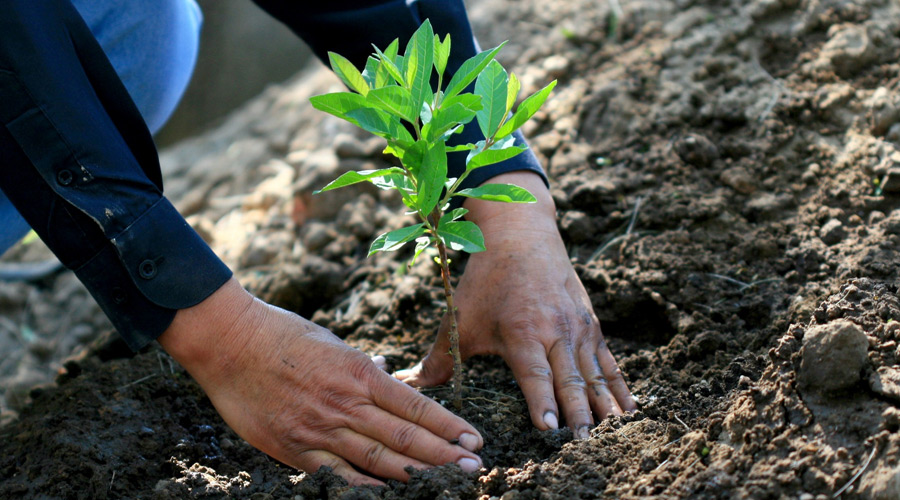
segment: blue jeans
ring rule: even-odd
[[[196,60],[199,43],[199,32],[202,22],[202,13],[194,0],[71,0],[100,44],[141,113],[151,132],[156,133],[165,123],[174,111],[189,82]],[[15,244],[31,229],[19,214],[4,194],[0,190],[0,255]]]

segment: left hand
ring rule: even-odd
[[[466,217],[478,224],[484,233],[487,251],[471,255],[455,292],[462,359],[483,353],[501,355],[511,368],[525,396],[534,425],[541,430],[558,428],[560,411],[577,438],[586,438],[593,423],[592,412],[600,418],[636,409],[636,404],[605,341],[588,296],[570,262],[555,223],[555,208],[549,192],[537,175],[527,172],[512,172],[495,177],[488,182],[516,184],[531,191],[539,200],[534,204],[509,204],[470,199],[463,205],[470,210]],[[449,351],[449,322],[445,316],[435,343],[426,357],[413,368],[396,372],[396,378],[415,386],[430,386],[444,383],[452,376],[453,364]]]

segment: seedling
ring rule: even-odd
[[[494,58],[503,45],[480,53],[465,61],[445,85],[445,76],[451,49],[450,35],[441,40],[427,19],[410,39],[403,54],[399,54],[399,41],[395,40],[382,51],[377,47],[361,73],[349,60],[335,53],[328,53],[332,69],[352,92],[331,93],[310,98],[315,108],[338,117],[386,140],[385,153],[397,158],[400,165],[384,169],[346,172],[316,193],[368,181],[381,189],[398,191],[405,206],[418,217],[419,223],[379,235],[370,246],[369,255],[397,250],[415,240],[416,245],[410,266],[429,245],[437,247],[450,327],[449,335],[454,366],[454,403],[460,409],[462,383],[458,328],[449,271],[448,249],[472,253],[485,251],[483,234],[475,223],[463,220],[466,208],[451,208],[451,198],[461,197],[511,203],[532,203],[537,200],[524,188],[507,184],[485,184],[478,187],[460,188],[471,171],[515,157],[526,149],[515,144],[512,134],[536,113],[555,86],[555,81],[526,99],[512,112],[521,87],[518,77],[508,73]],[[477,143],[448,146],[447,142],[474,119],[485,138]],[[457,176],[448,178],[447,154],[452,152],[468,152],[464,171]],[[465,91],[474,81],[474,93]]]

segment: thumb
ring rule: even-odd
[[[394,377],[405,383],[415,387],[425,387],[439,385],[450,379],[453,373],[453,358],[450,352],[450,344],[447,334],[442,331],[424,359],[411,368],[395,372]]]

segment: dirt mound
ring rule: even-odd
[[[526,132],[550,174],[562,233],[614,352],[642,406],[636,414],[600,422],[589,439],[572,442],[569,431],[532,431],[524,401],[508,369],[495,358],[467,362],[465,417],[484,434],[484,471],[469,476],[450,466],[417,473],[407,485],[391,482],[387,488],[351,488],[326,470],[307,475],[283,466],[251,448],[225,426],[194,382],[161,351],[151,349],[129,359],[120,343],[101,337],[66,365],[55,386],[39,388],[0,431],[0,496],[179,498],[585,498],[611,497],[712,498],[896,498],[900,493],[900,369],[900,271],[900,6],[888,0],[590,1],[484,0],[472,3],[471,14],[485,47],[511,37],[504,61],[521,77],[525,94],[558,77],[559,89]],[[308,107],[308,96],[340,87],[326,71],[314,68],[283,88],[272,89],[216,130],[164,153],[169,195],[250,290],[271,302],[307,315],[367,352],[385,354],[394,368],[409,366],[426,352],[436,326],[441,291],[429,258],[406,272],[402,254],[364,259],[371,236],[402,225],[397,200],[364,186],[312,197],[311,192],[343,171],[385,166],[379,143]],[[439,401],[449,399],[445,388],[424,391]]]

